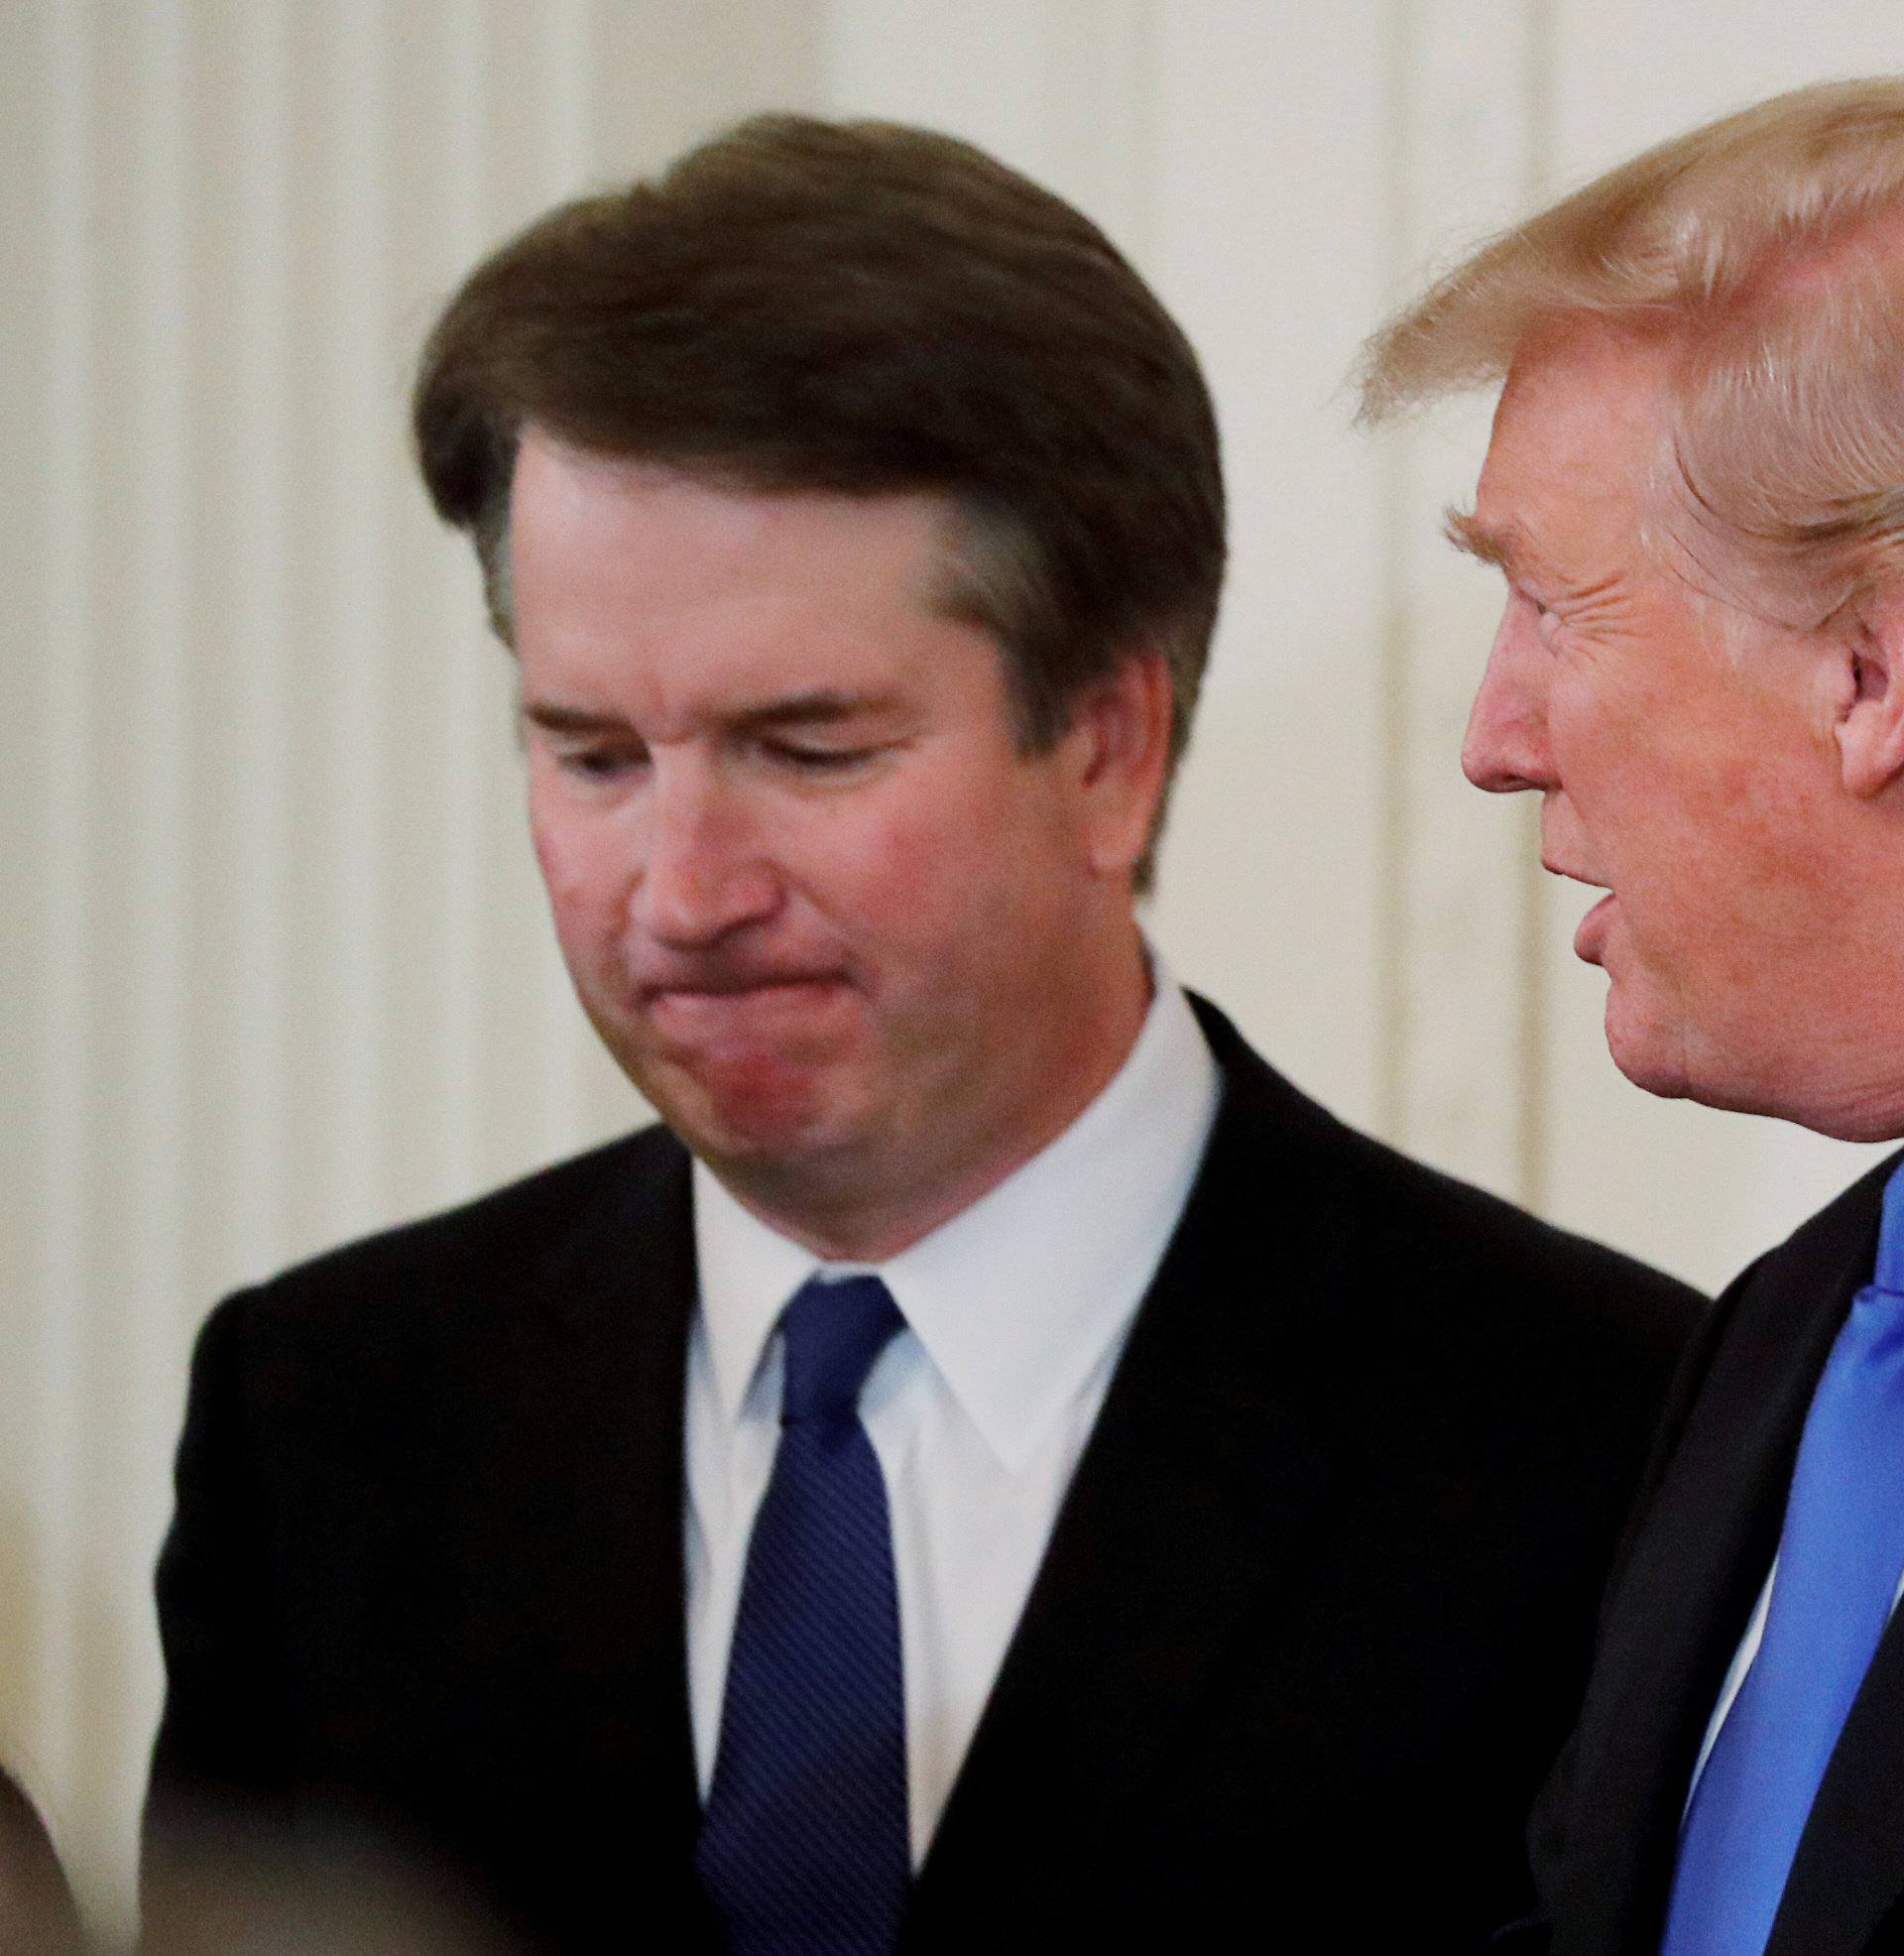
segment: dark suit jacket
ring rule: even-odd
[[[1238,1908],[1290,1949],[1460,1950],[1524,1905],[1523,1812],[1579,1699],[1601,1583],[1695,1298],[1680,1285],[1402,1159],[1346,1129],[1269,1070],[1215,1012],[1201,1011],[1226,1086],[1206,1161],[1132,1333],[917,1887],[905,1952],[1217,1948]],[[693,1273],[687,1155],[653,1129],[460,1210],[341,1251],[221,1305],[199,1342],[159,1598],[170,1678],[148,1831],[163,1860],[188,1801],[235,1800],[281,1826],[350,1808],[465,1873],[541,1948],[711,1948],[689,1868],[698,1819],[683,1658],[681,1419]]]
[[[1590,1688],[1575,1733],[1540,1801],[1532,1834],[1534,1863],[1554,1956],[1654,1956],[1662,1930],[1681,1818],[1702,1736],[1775,1551],[1797,1444],[1819,1374],[1855,1291],[1871,1279],[1882,1190],[1893,1157],[1740,1276],[1713,1308],[1675,1384],[1635,1527],[1609,1590]],[[1904,1949],[1904,1625],[1894,1618],[1852,1710],[1798,1851],[1766,1956],[1839,1956]],[[1548,1942],[1545,1924],[1529,1924],[1527,1948]]]

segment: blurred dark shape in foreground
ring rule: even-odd
[[[143,1932],[138,1956],[532,1956],[527,1945],[500,1926],[459,1883],[366,1828],[337,1821],[300,1823],[291,1836],[202,1811],[193,1818],[174,1805],[157,1831],[149,1814],[142,1892]]]
[[[77,1956],[82,1944],[72,1898],[48,1836],[31,1802],[11,1778],[0,1773],[0,1956]]]

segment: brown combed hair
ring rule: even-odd
[[[1224,562],[1224,499],[1214,413],[1192,349],[1173,319],[1096,226],[1069,205],[966,143],[907,126],[775,115],[755,118],[689,152],[654,180],[567,204],[543,216],[476,269],[426,341],[413,403],[420,469],[439,515],[474,536],[497,628],[508,639],[507,501],[519,433],[531,426],[586,452],[662,464],[751,490],[944,493],[957,516],[948,608],[993,632],[1004,650],[1021,742],[1034,751],[1063,732],[1080,691],[1137,649],[1162,653],[1173,677],[1173,761],[1184,745],[1215,621]]]
[[[1500,381],[1528,336],[1593,318],[1671,336],[1677,350],[1670,429],[1678,508],[1720,541],[1774,599],[1821,619],[1853,595],[1904,572],[1904,76],[1817,84],[1778,96],[1659,145],[1482,246],[1368,341],[1359,369],[1363,420],[1374,421],[1451,392]]]

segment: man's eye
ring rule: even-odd
[[[571,748],[558,751],[558,763],[564,772],[588,782],[618,780],[640,766],[644,756],[638,752],[620,748]]]
[[[1544,641],[1550,638],[1560,621],[1556,612],[1549,606],[1527,592],[1517,589],[1515,595],[1531,614],[1537,634]]]
[[[784,741],[765,743],[764,751],[770,759],[797,773],[818,775],[847,773],[869,761],[879,750],[871,747],[818,747]]]

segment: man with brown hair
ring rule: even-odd
[[[1375,413],[1467,383],[1505,379],[1474,510],[1451,519],[1454,541],[1503,571],[1508,599],[1468,730],[1464,767],[1484,790],[1539,792],[1546,867],[1606,892],[1580,924],[1575,950],[1608,975],[1606,1033],[1615,1062],[1640,1086],[1866,1142],[1904,1134],[1904,78],[1800,89],[1665,143],[1497,239],[1385,329],[1369,350],[1367,402]],[[1895,1156],[1750,1268],[1719,1301],[1675,1390],[1637,1524],[1607,1597],[1593,1683],[1533,1829],[1536,1871],[1556,1956],[1838,1956],[1904,1949],[1904,1642],[1893,1612],[1904,1577],[1904,1181]]]
[[[1223,564],[1222,492],[1211,404],[1183,335],[1102,235],[1070,207],[962,143],[892,127],[767,118],[711,142],[651,183],[552,212],[476,271],[432,334],[415,397],[418,451],[437,508],[476,539],[496,626],[518,661],[532,826],[564,954],[593,1025],[666,1124],[227,1301],[201,1338],[159,1595],[171,1677],[153,1783],[154,1866],[189,1873],[194,1823],[368,1824],[469,1881],[541,1948],[763,1952],[1211,1948],[1250,1918],[1296,1946],[1466,1947],[1519,1897],[1518,1818],[1579,1679],[1595,1588],[1690,1300],[1681,1288],[1350,1134],[1276,1076],[1146,948],[1133,913],[1202,672]]]

